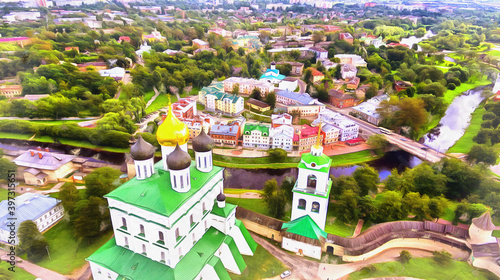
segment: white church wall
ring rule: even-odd
[[[309,215],[321,229],[325,228],[326,219],[328,207],[328,198],[323,198],[298,192],[294,192],[293,195],[291,218],[292,221],[305,215]],[[319,212],[312,212],[312,207],[314,202],[319,202]],[[305,209],[299,209],[299,200],[303,198],[306,202]]]
[[[219,249],[218,250],[219,255],[218,256],[221,260],[225,268],[229,271],[236,274],[241,274],[241,271],[240,271],[236,262],[232,254],[228,245],[224,243],[223,243]]]
[[[233,226],[231,230],[229,231],[229,235],[233,238],[235,242],[237,247],[241,254],[246,255],[253,256],[253,253],[251,249],[243,235],[239,227]]]
[[[216,272],[214,268],[208,264],[206,264],[203,268],[201,272],[195,277],[195,280],[210,279],[216,280],[220,279]]]
[[[316,182],[316,190],[319,192],[325,193],[328,183],[329,177],[329,173],[325,173],[307,169],[299,169],[297,184],[301,189],[305,189],[307,187],[308,175],[312,175],[316,176],[317,181]]]
[[[305,256],[312,257],[312,258],[321,259],[321,251],[322,253],[321,247],[301,242],[291,239],[284,237],[283,236],[282,244],[282,248],[297,253],[301,253]]]
[[[120,276],[116,273],[104,267],[99,265],[89,261],[93,277],[94,280],[102,280],[117,279],[118,276]]]

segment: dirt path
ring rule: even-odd
[[[275,257],[287,266],[289,267],[292,272],[292,275],[286,279],[298,279],[309,280],[318,279],[317,274],[319,266],[319,262],[311,261],[299,256],[292,255],[278,248],[271,244],[260,236],[250,232],[252,236],[257,243],[262,246],[268,251]],[[267,279],[280,279],[280,275]]]
[[[19,259],[21,258],[16,257],[16,266],[25,270],[29,273],[35,276],[43,279],[58,280],[68,280],[68,278],[67,277],[63,275],[48,269],[42,267],[25,260]],[[8,255],[7,257],[7,252],[6,252],[2,250],[0,252],[0,258],[5,261],[9,259]]]

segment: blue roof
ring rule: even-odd
[[[26,193],[16,197],[16,206],[15,217],[17,218],[16,223],[18,225],[24,221],[29,220],[34,220],[53,208],[60,202],[60,200],[47,196],[39,194],[33,193]],[[7,225],[10,217],[8,207],[8,200],[4,200],[0,202],[0,229],[4,230],[8,230]]]
[[[237,125],[227,125],[219,124],[215,124],[211,126],[210,134],[215,134],[232,135],[236,136],[238,132],[239,126]]]
[[[314,99],[311,97],[306,93],[301,94],[301,93],[292,92],[287,90],[284,90],[276,92],[276,95],[282,96],[293,100],[297,102],[299,104],[305,105],[311,103]]]

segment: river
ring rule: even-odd
[[[485,97],[481,94],[484,87],[478,87],[478,88],[470,90],[460,96],[455,98],[452,103],[448,108],[435,131],[431,132],[424,136],[425,140],[424,144],[440,152],[446,152],[451,147],[462,137],[470,123],[471,115]]]
[[[423,37],[419,38],[418,38],[415,36],[409,36],[411,37],[401,39],[401,44],[405,44],[409,46],[410,50],[412,48],[414,44],[417,44],[422,41],[428,39],[433,36],[436,35],[430,30],[426,32],[426,33]],[[422,50],[420,46],[418,46],[418,51],[422,51]]]

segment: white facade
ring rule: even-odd
[[[357,72],[357,68],[354,65],[350,64],[346,64],[341,67],[341,73],[342,79],[351,79],[355,77],[356,77]]]
[[[275,148],[279,148],[283,149],[287,151],[291,151],[293,147],[293,134],[294,130],[292,126],[288,125],[282,125],[280,126],[275,128],[271,128],[270,130],[270,134],[272,146],[273,150]]]
[[[319,123],[328,124],[333,126],[339,129],[339,137],[340,137],[339,141],[346,141],[352,139],[357,138],[359,134],[359,126],[354,122],[350,120],[338,113],[336,113],[330,110],[324,110],[318,114],[318,118],[312,122],[312,126],[319,125]]]
[[[136,177],[138,180],[142,180],[151,177],[151,176],[154,172],[154,157],[152,157],[152,158],[144,160],[134,160],[135,169],[136,173]]]
[[[296,79],[292,80],[293,79],[286,79],[286,78],[280,82],[278,88],[281,90],[296,91],[294,90],[298,87],[298,83]]]
[[[195,158],[197,169],[201,171],[202,172],[206,173],[210,172],[213,168],[212,157],[212,153],[213,152],[210,151],[206,152],[195,152]]]
[[[282,240],[282,248],[283,248],[292,252],[298,253],[302,253],[303,255],[318,259],[321,259],[321,255],[322,251],[321,247],[306,243],[298,241],[288,238],[284,237]]]
[[[259,129],[247,130],[245,127],[245,131],[243,135],[243,147],[251,147],[264,149],[268,149],[270,145],[270,135],[267,133]],[[267,128],[267,131],[269,131],[269,128]],[[248,134],[246,133],[249,132]]]
[[[493,236],[492,235],[492,230],[485,230],[478,227],[473,223],[472,223],[469,228],[469,234],[470,238],[469,243],[474,244],[495,243],[497,242],[495,237]]]
[[[292,121],[293,119],[291,115],[286,113],[282,114],[272,114],[271,117],[272,126],[275,127],[282,125],[292,125]]]

